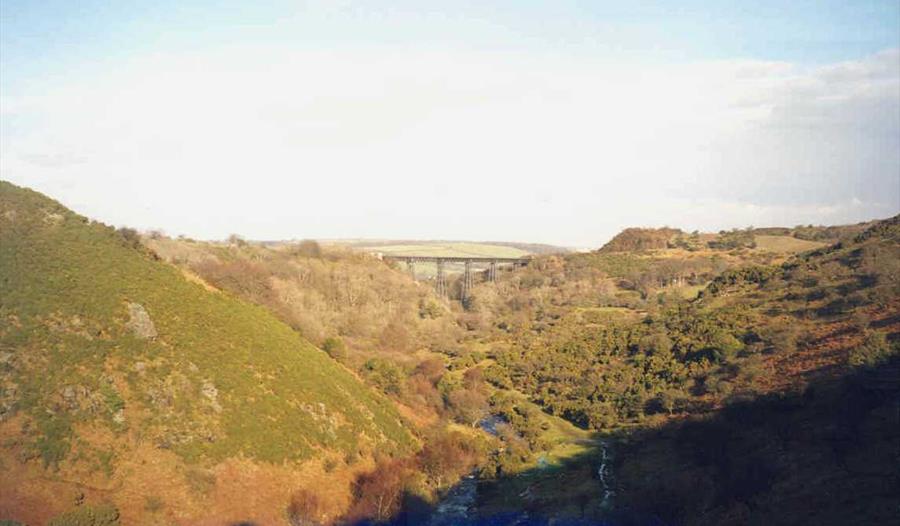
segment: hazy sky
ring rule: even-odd
[[[587,2],[551,1],[275,2],[262,9],[253,2],[125,2],[0,0],[0,178],[42,191],[83,214],[109,223],[204,238],[222,238],[233,231],[256,239],[357,237],[516,240],[596,247],[624,226],[676,226],[688,229],[854,222],[900,212],[900,2],[833,1]]]

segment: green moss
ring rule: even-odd
[[[71,434],[71,423],[66,417],[55,417],[46,416],[38,420],[39,435],[34,446],[46,467],[56,467],[60,461],[64,459],[70,449],[69,439]]]

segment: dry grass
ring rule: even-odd
[[[759,235],[755,235],[758,250],[782,253],[797,253],[822,247],[827,245],[827,243],[800,239],[789,236]]]
[[[19,448],[0,448],[0,518],[18,520],[24,524],[46,524],[51,518],[74,508],[80,495],[88,506],[110,501],[121,512],[121,523],[129,525],[152,525],[161,524],[211,526],[249,521],[256,524],[287,525],[285,510],[293,493],[302,488],[313,489],[320,498],[325,515],[332,520],[345,512],[352,502],[352,484],[358,474],[372,467],[371,461],[361,461],[350,467],[339,461],[336,468],[325,470],[323,457],[298,464],[275,465],[242,458],[232,458],[203,470],[210,474],[211,485],[207,491],[196,491],[190,481],[190,470],[177,455],[145,443],[133,444],[134,437],[125,440],[83,431],[83,435],[95,444],[122,452],[115,475],[109,480],[90,480],[84,475],[87,465],[65,461],[57,472],[48,472],[36,461],[21,462]],[[18,433],[22,419],[12,419],[0,425],[0,437],[7,442]],[[158,504],[148,511],[148,499]],[[130,447],[120,447],[130,441]]]

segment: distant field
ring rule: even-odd
[[[797,253],[822,247],[827,245],[827,243],[799,239],[789,236],[767,235],[756,235],[755,239],[758,249],[774,252],[789,253]]]
[[[459,243],[432,243],[410,244],[382,245],[363,247],[358,247],[362,250],[390,255],[405,255],[457,257],[471,256],[476,257],[490,257],[513,258],[526,256],[530,253],[523,250],[506,246],[467,242]]]

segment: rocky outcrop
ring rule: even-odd
[[[145,308],[140,304],[132,302],[128,304],[129,320],[126,326],[133,331],[138,338],[147,339],[155,339],[157,336],[157,332],[151,319]]]

